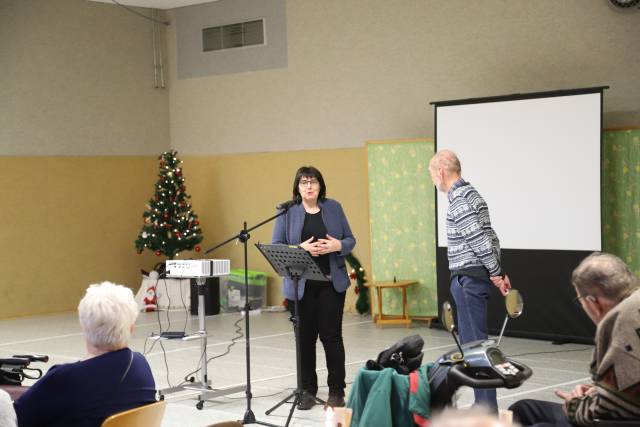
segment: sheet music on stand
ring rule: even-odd
[[[257,243],[256,246],[269,262],[274,270],[282,277],[287,277],[292,278],[293,275],[310,280],[325,281],[330,281],[322,272],[309,253],[300,247],[283,244],[263,244]]]

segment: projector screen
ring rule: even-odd
[[[476,188],[488,203],[492,224],[504,249],[590,251],[601,250],[601,146],[602,88],[594,88],[590,93],[554,92],[434,103],[436,107],[436,149],[451,149],[459,156],[462,168],[462,176]],[[437,210],[438,226],[438,247],[446,247],[446,211],[449,204],[445,194],[438,192]]]

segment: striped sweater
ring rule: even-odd
[[[463,274],[487,277],[487,271],[490,276],[502,275],[502,270],[500,260],[500,247],[498,237],[492,228],[487,204],[477,191],[467,182],[461,178],[452,185],[448,193],[449,204],[446,220],[448,247],[447,251],[450,271],[452,275]]]
[[[617,305],[599,322],[596,333],[594,355],[591,367],[593,382],[592,386],[582,398],[575,398],[568,402],[567,409],[569,420],[574,424],[580,426],[591,426],[596,418],[609,419],[637,420],[640,426],[640,309],[640,290],[637,290]]]

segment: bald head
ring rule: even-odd
[[[446,193],[454,182],[460,178],[461,168],[459,159],[453,151],[444,149],[437,152],[430,161],[429,166],[429,171],[433,182],[438,190]]]
[[[456,154],[452,150],[444,149],[437,152],[433,157],[430,162],[429,167],[436,170],[440,168],[445,169],[443,170],[449,174],[461,174],[461,167],[460,162]]]

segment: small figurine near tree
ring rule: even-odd
[[[179,256],[179,252],[193,250],[200,252],[199,244],[203,238],[198,217],[192,209],[190,202],[190,197],[186,192],[182,168],[182,161],[177,158],[177,151],[172,150],[159,155],[159,178],[155,186],[155,194],[145,206],[146,209],[143,214],[144,223],[135,243],[139,255],[146,249],[153,251],[157,256],[165,255],[169,259]]]

